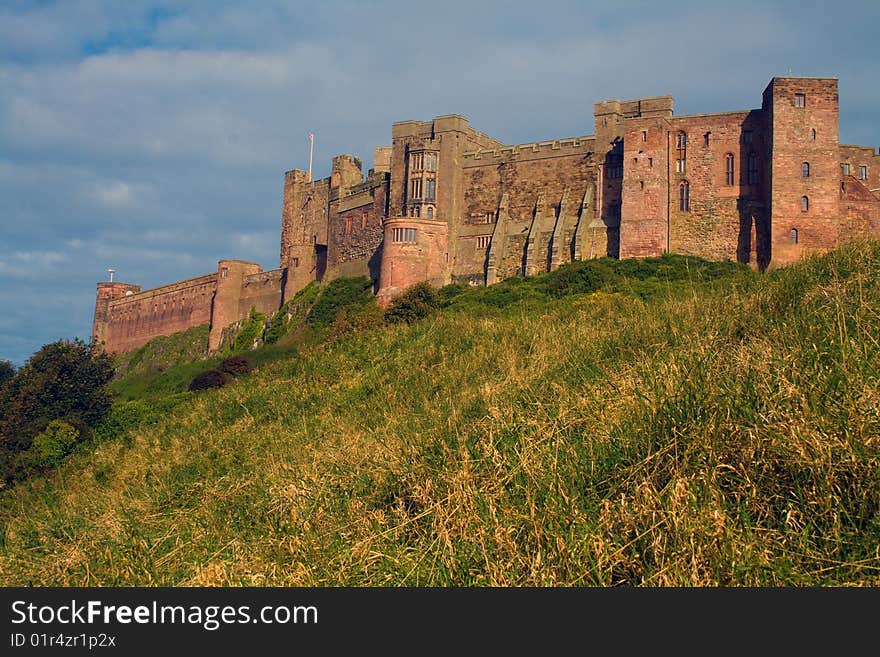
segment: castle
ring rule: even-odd
[[[209,349],[219,348],[224,328],[247,316],[251,308],[272,314],[310,281],[345,275],[370,275],[382,305],[415,282],[491,284],[507,277],[547,271],[574,260],[604,256],[628,258],[672,252],[745,262],[761,269],[793,262],[806,253],[825,250],[857,237],[880,237],[880,154],[872,148],[839,144],[837,79],[776,77],[765,88],[760,109],[674,117],[672,96],[595,103],[593,134],[511,146],[474,130],[462,115],[445,115],[429,121],[403,121],[392,125],[391,145],[376,148],[373,167],[364,178],[360,159],[345,154],[333,158],[331,176],[314,182],[304,170],[288,171],[284,179],[280,267],[269,272],[250,262],[222,259],[216,272],[150,290],[119,282],[99,282],[92,337],[110,352],[131,351],[155,337],[210,323]]]

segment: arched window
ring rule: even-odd
[[[682,181],[679,186],[680,198],[680,211],[685,212],[689,212],[689,185],[688,181]]]
[[[792,228],[790,232],[790,240],[792,244],[797,244],[798,242],[798,231],[796,228]]]
[[[807,212],[809,209],[809,200],[807,196],[803,196],[801,200],[801,208],[803,212]]]
[[[434,210],[433,206],[428,206],[427,209],[427,218],[429,219],[433,219],[434,215]]]
[[[806,178],[810,177],[810,165],[807,161],[802,164],[802,177]]]
[[[734,156],[731,152],[725,155],[725,184],[729,186],[734,185],[735,175],[735,171]]]
[[[677,156],[676,163],[676,172],[682,175],[686,173],[686,159],[687,139],[687,135],[684,131],[677,134],[676,143]]]
[[[811,138],[814,142],[816,140],[817,136],[817,132],[815,128],[814,127],[811,131]]]

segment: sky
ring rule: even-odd
[[[467,116],[475,128],[511,144],[591,134],[593,102],[672,93],[676,115],[759,108],[762,90],[774,75],[839,77],[841,142],[880,146],[880,51],[876,38],[880,1],[848,2],[835,12],[827,2],[720,2],[454,1],[225,1],[65,0],[59,2],[0,0],[0,358],[20,364],[47,342],[90,336],[96,286],[113,266],[116,281],[140,284],[144,289],[215,271],[220,258],[252,260],[269,270],[278,267],[283,171],[308,167],[308,132],[315,133],[314,176],[328,176],[331,156],[342,153],[358,154],[370,168],[374,147],[389,144],[392,122],[455,113]]]

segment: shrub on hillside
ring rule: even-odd
[[[113,376],[112,362],[107,354],[78,339],[71,341],[60,341],[46,345],[33,355],[0,389],[0,467],[7,481],[25,478],[31,470],[27,460],[20,457],[31,448],[35,437],[44,432],[53,420],[62,420],[77,429],[77,441],[88,437],[90,429],[98,424],[111,409],[110,394],[106,386]]]
[[[223,387],[229,380],[228,376],[224,373],[216,369],[209,369],[195,376],[189,386],[189,391],[198,391]]]
[[[266,322],[266,315],[257,311],[255,307],[252,307],[248,317],[243,323],[239,331],[234,340],[233,351],[238,352],[252,349],[256,346],[256,342],[262,337]]]
[[[441,299],[438,290],[426,282],[420,282],[406,289],[401,295],[394,299],[391,305],[385,313],[385,320],[392,323],[410,323],[426,317],[441,307]]]
[[[313,281],[295,294],[293,298],[285,303],[279,311],[274,314],[266,330],[264,338],[266,344],[275,344],[283,337],[290,332],[304,320],[319,294],[321,289],[317,282]]]
[[[38,468],[57,466],[67,454],[72,451],[80,436],[80,432],[72,425],[62,420],[51,420],[45,430],[35,437],[29,450],[31,463]]]
[[[598,259],[579,261],[564,265],[546,277],[545,282],[547,292],[552,296],[558,298],[569,295],[595,292],[617,277],[613,269],[615,261],[603,258]]]
[[[331,328],[330,339],[338,339],[357,332],[383,326],[385,322],[384,317],[385,311],[372,299],[368,304],[361,307],[351,308],[344,308],[340,310]]]
[[[218,365],[216,369],[223,373],[233,376],[239,376],[249,373],[252,369],[252,363],[247,357],[239,355],[227,358]]]
[[[321,292],[307,317],[307,324],[328,327],[335,321],[341,310],[356,311],[374,300],[372,292],[373,282],[365,276],[345,277],[332,280]]]

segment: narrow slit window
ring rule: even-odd
[[[790,240],[792,244],[798,244],[798,231],[796,228],[792,228],[790,232]]]
[[[806,196],[802,196],[801,203],[801,208],[802,212],[808,212],[809,208],[809,198]]]
[[[680,200],[679,207],[680,211],[684,212],[688,212],[690,210],[689,205],[689,184],[687,181],[683,181],[679,187],[679,202]]]
[[[810,165],[807,161],[802,164],[802,177],[806,178],[810,177]]]
[[[735,183],[735,159],[733,153],[728,153],[725,157],[725,184],[732,187]]]

